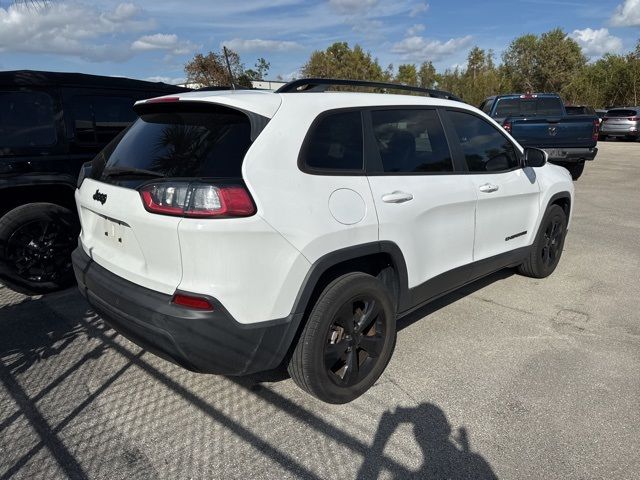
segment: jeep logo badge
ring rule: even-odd
[[[101,193],[100,193],[98,189],[97,189],[92,198],[97,201],[104,205],[107,199],[107,194]]]

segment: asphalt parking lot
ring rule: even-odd
[[[289,378],[230,378],[193,374],[145,352],[104,325],[74,289],[44,297],[26,297],[0,286],[0,478],[214,478],[218,479],[355,478],[639,478],[640,468],[640,143],[600,143],[600,154],[577,183],[575,213],[560,266],[550,278],[536,281],[505,270],[443,299],[401,322],[395,354],[383,377],[369,392],[348,406],[326,405],[301,392]]]

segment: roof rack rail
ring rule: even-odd
[[[237,89],[240,90],[250,90],[254,88],[248,87],[244,87],[235,85],[237,86],[233,89],[232,86],[211,86],[201,87],[194,90],[197,91],[212,91],[233,90]]]
[[[449,92],[401,84],[386,82],[379,82],[359,80],[336,79],[322,78],[304,78],[289,82],[279,88],[275,93],[291,93],[314,92],[323,92],[327,90],[332,86],[358,86],[372,88],[376,88],[391,89],[409,91],[425,94],[431,97],[446,99],[463,102],[459,97]]]

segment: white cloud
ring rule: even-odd
[[[94,62],[105,61],[125,61],[137,53],[146,50],[161,50],[170,55],[186,54],[193,50],[196,46],[189,42],[180,41],[176,35],[164,34],[145,35],[132,43],[124,39],[133,34],[150,30],[156,26],[155,21],[146,18],[141,9],[133,3],[121,3],[111,10],[102,10],[96,7],[81,3],[60,1],[41,4],[28,5],[17,3],[5,8],[0,8],[0,51],[27,53],[54,54],[71,56]]]
[[[425,30],[425,26],[422,24],[415,24],[413,25],[407,29],[407,36],[415,36],[421,32]]]
[[[224,46],[236,52],[240,52],[251,51],[251,52],[264,51],[272,52],[277,51],[289,51],[301,48],[301,45],[295,42],[290,41],[255,39],[245,39],[235,38],[221,43],[221,47]]]
[[[334,8],[338,13],[351,15],[356,14],[361,14],[367,12],[372,9],[378,4],[378,0],[329,0],[329,5]]]
[[[414,6],[411,10],[409,14],[410,17],[415,17],[422,13],[426,13],[427,12],[429,8],[429,4],[425,3],[418,3],[418,4]]]
[[[187,80],[183,77],[178,77],[156,76],[152,76],[150,77],[146,77],[145,79],[146,81],[155,82],[160,82],[175,85],[180,84],[184,84]]]
[[[181,41],[176,34],[169,34],[155,33],[157,34],[143,36],[134,41],[131,45],[131,50],[138,51],[163,50],[172,55],[180,55],[189,53],[197,49],[196,45],[188,41]]]
[[[590,28],[586,28],[582,30],[574,30],[569,36],[575,40],[581,47],[585,55],[598,57],[608,53],[617,53],[621,51],[623,46],[621,39],[610,34],[607,28],[603,28],[596,30]]]
[[[130,52],[112,43],[100,42],[100,37],[128,32],[140,31],[153,27],[153,21],[140,18],[140,9],[131,3],[121,3],[112,11],[100,11],[88,5],[73,3],[55,2],[44,6],[19,4],[13,4],[6,8],[0,8],[0,51],[63,54],[77,56],[92,61],[115,60],[124,60],[130,56]]]
[[[410,36],[393,45],[392,50],[395,53],[400,54],[403,60],[421,62],[426,60],[437,61],[456,53],[470,44],[472,37],[468,36],[451,39],[445,42],[427,39],[421,36]]]
[[[614,26],[640,26],[640,0],[625,0],[623,4],[618,5],[610,20],[610,24]]]

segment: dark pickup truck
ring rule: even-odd
[[[0,72],[0,280],[16,289],[32,292],[47,292],[65,287],[73,281],[70,253],[76,247],[79,227],[74,196],[78,174],[82,164],[92,159],[102,148],[136,119],[133,104],[137,100],[190,90],[176,86],[131,79],[80,74],[23,70]]]
[[[549,161],[567,168],[575,181],[583,174],[585,162],[594,159],[598,151],[596,147],[599,133],[599,118],[594,114],[568,114],[562,100],[558,94],[510,94],[489,97],[478,107],[503,126],[523,147],[534,147],[543,149],[548,153]]]

